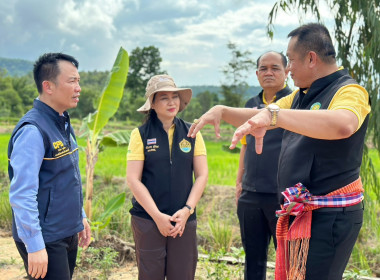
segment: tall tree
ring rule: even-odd
[[[368,155],[369,145],[374,146],[380,154],[380,95],[379,91],[380,81],[380,0],[324,0],[331,12],[335,20],[334,32],[332,34],[335,39],[338,51],[337,54],[338,61],[344,66],[357,81],[367,89],[371,99],[371,112],[367,134],[367,145],[365,149],[361,171],[361,175],[366,189],[366,208],[373,211],[365,211],[364,230],[366,238],[362,236],[358,239],[365,239],[372,234],[377,235],[377,241],[380,237],[380,228],[376,218],[379,214],[380,190],[379,182],[370,157]],[[298,11],[300,21],[303,21],[303,17],[308,13],[314,14],[320,22],[322,21],[320,9],[319,5],[321,1],[317,0],[279,0],[274,5],[269,15],[269,20],[267,28],[269,37],[273,37],[274,33],[274,26],[273,22],[279,9],[288,12]],[[368,268],[367,261],[363,253],[365,246],[358,243],[354,250],[356,258],[364,268]]]
[[[200,104],[202,109],[201,114],[203,114],[207,111],[213,106],[219,103],[219,99],[217,93],[211,92],[207,90],[206,91],[200,92],[196,97]]]
[[[146,84],[151,77],[155,75],[165,73],[160,68],[160,64],[162,60],[159,49],[154,46],[140,48],[138,47],[132,50],[130,57],[130,64],[129,68],[128,79],[126,87],[130,89],[132,93],[132,97],[134,98],[140,95],[144,95],[145,91]]]
[[[75,109],[70,109],[69,112],[71,117],[74,118],[82,119],[88,115],[88,114],[93,112],[95,111],[95,107],[100,97],[101,90],[100,88],[92,87],[87,87],[81,86],[80,101]],[[82,81],[82,76],[81,79]]]
[[[236,44],[230,42],[226,45],[231,52],[232,57],[226,66],[223,67],[222,72],[226,78],[226,82],[222,83],[222,90],[221,92],[224,97],[224,104],[229,106],[238,107],[243,106],[244,96],[245,92],[247,91],[249,86],[246,80],[250,71],[252,71],[253,67],[255,66],[255,62],[250,58],[251,52],[247,51],[243,51],[239,50]]]
[[[13,89],[17,92],[21,99],[23,108],[23,111],[21,115],[25,113],[33,107],[33,100],[39,95],[34,83],[34,81],[31,73],[27,74],[27,75],[19,77],[13,77],[12,79],[12,83]]]
[[[17,91],[13,88],[12,81],[13,81],[12,77],[6,75],[6,71],[1,71],[0,74],[0,117],[19,117],[23,112],[23,106],[22,101]]]
[[[7,88],[7,89],[0,91],[0,99],[1,117],[18,117],[23,114],[23,110],[22,101],[17,92],[12,88]]]

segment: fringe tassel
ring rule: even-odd
[[[312,210],[317,209],[324,206],[322,206],[307,204],[304,209],[304,212],[296,217],[289,229],[289,216],[280,216],[277,223],[276,233],[277,241],[276,261],[275,276],[275,280],[304,280],[306,275],[306,265],[309,248],[311,233]],[[358,179],[348,185],[326,195],[327,197],[332,195],[347,194],[357,192],[364,192],[360,176]]]
[[[289,272],[286,279],[297,280],[304,280],[306,273],[306,264],[309,247],[310,238],[305,238],[289,241],[289,248],[290,246],[289,254]]]

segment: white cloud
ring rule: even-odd
[[[4,19],[4,22],[7,24],[12,24],[14,21],[12,16],[11,15],[7,15]]]
[[[66,33],[78,36],[89,30],[96,30],[104,35],[108,39],[112,38],[116,28],[114,24],[113,19],[119,12],[123,10],[123,0],[110,0],[106,1],[96,0],[86,0],[82,3],[75,3],[74,0],[69,0],[64,2],[59,18],[58,25],[59,29]]]
[[[82,70],[109,70],[121,44],[129,53],[135,48],[153,45],[159,49],[163,60],[162,68],[188,85],[203,84],[219,84],[223,77],[220,68],[230,60],[230,54],[226,45],[230,41],[236,44],[240,50],[251,50],[253,59],[268,49],[281,51],[286,49],[288,32],[298,25],[298,17],[297,13],[290,15],[279,12],[275,21],[275,32],[273,42],[266,36],[266,26],[269,12],[276,0],[256,0],[252,1],[238,0],[163,0],[159,1],[145,0],[66,0],[51,1],[41,0],[19,0],[17,1],[0,1],[0,33],[3,40],[0,40],[0,54],[5,56],[32,60],[38,57],[41,53],[49,51],[63,51],[75,56],[79,60]],[[330,15],[327,8],[323,8],[324,15]]]
[[[168,68],[177,68],[189,70],[192,69],[192,70],[197,69],[207,68],[210,66],[206,63],[193,62],[183,61],[164,61],[162,64],[163,68],[167,67]]]
[[[181,18],[175,20],[175,24],[184,26],[183,32],[172,34],[168,36],[153,35],[153,40],[162,45],[161,52],[164,59],[163,68],[168,70],[171,73],[176,73],[190,69],[202,72],[206,69],[208,74],[200,77],[197,82],[201,84],[206,84],[213,80],[212,84],[219,84],[221,77],[221,67],[227,63],[230,58],[230,55],[226,46],[229,41],[236,43],[239,49],[252,51],[252,58],[254,59],[263,52],[269,49],[281,51],[286,48],[286,40],[281,40],[277,39],[270,41],[266,33],[267,14],[271,8],[271,4],[263,4],[251,3],[234,10],[227,10],[220,14],[198,19],[187,24],[184,23],[189,19]],[[193,76],[184,79],[194,78]],[[164,62],[167,60],[172,62]]]
[[[71,45],[71,50],[77,52],[77,51],[81,50],[81,47],[74,43],[72,44]]]
[[[175,6],[181,9],[181,10],[185,10],[189,8],[194,8],[195,6],[199,8],[206,8],[207,6],[206,4],[200,1],[194,0],[176,0],[175,2],[174,0],[173,6]]]

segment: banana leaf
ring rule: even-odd
[[[126,197],[126,193],[124,192],[123,192],[118,195],[112,198],[107,204],[104,211],[100,217],[95,221],[99,222],[103,222],[107,223],[107,221],[110,217],[111,219],[112,214],[116,211],[121,207],[122,207],[125,201]]]
[[[96,145],[96,141],[100,132],[108,122],[111,117],[115,114],[120,104],[123,94],[129,68],[129,59],[127,51],[121,47],[119,51],[116,59],[112,69],[109,75],[105,86],[102,93],[97,110],[95,114],[91,116],[91,121],[87,124],[91,132],[91,141],[92,145]]]
[[[100,146],[112,147],[117,146],[124,146],[129,144],[130,136],[130,132],[128,131],[116,131],[118,132],[110,133],[108,134],[103,137],[101,141]]]

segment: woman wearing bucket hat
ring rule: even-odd
[[[127,156],[127,183],[133,194],[131,213],[132,217],[132,226],[136,248],[136,256],[139,273],[139,280],[159,280],[194,279],[198,256],[196,230],[197,226],[195,208],[205,188],[208,176],[208,171],[205,145],[201,134],[197,134],[195,140],[187,136],[190,124],[176,117],[177,113],[185,109],[190,101],[192,94],[191,88],[177,88],[172,78],[167,75],[155,75],[149,81],[146,88],[146,103],[136,111],[148,114],[148,119],[144,124],[132,131]],[[193,174],[196,179],[193,183]]]

